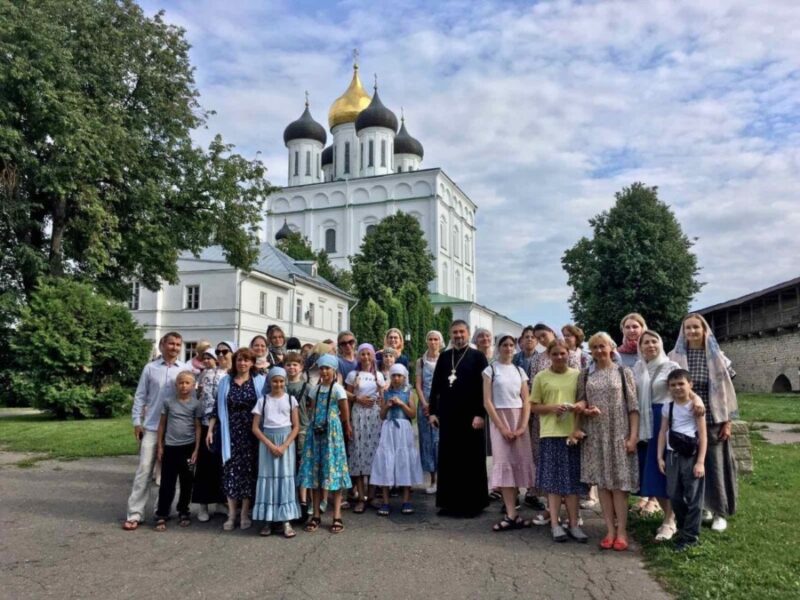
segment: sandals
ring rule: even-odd
[[[628,541],[617,537],[614,541],[612,546],[614,551],[623,551],[627,550],[629,546]]]
[[[390,515],[391,509],[390,505],[386,504],[382,504],[378,510],[377,513],[378,516],[388,516]]]
[[[500,532],[521,529],[527,527],[526,522],[518,515],[515,519],[511,519],[507,515],[500,521],[492,526],[494,532]]]
[[[502,500],[502,495],[500,491],[496,490],[491,490],[489,494],[489,499],[492,501],[498,501]]]
[[[612,536],[608,536],[603,539],[599,544],[600,549],[604,550],[608,550],[614,548],[615,540]]]
[[[293,538],[297,535],[293,528],[289,522],[288,522],[284,524],[283,534],[284,538],[289,539]]]
[[[401,509],[401,514],[408,515],[413,514],[415,511],[412,504],[410,502],[406,503],[403,503]]]
[[[259,535],[263,537],[267,537],[271,536],[273,532],[272,530],[272,526],[269,522],[259,531]]]
[[[156,524],[154,529],[158,532],[162,532],[166,531],[167,528],[166,523],[166,519],[160,518],[156,521]]]
[[[184,528],[190,526],[191,524],[191,518],[189,514],[184,514],[186,515],[180,515],[179,520],[179,526]]]
[[[321,524],[321,517],[311,517],[305,526],[303,531],[311,533],[318,530]]]
[[[362,514],[364,513],[366,509],[366,505],[364,500],[360,500],[358,501],[357,501],[352,511],[355,514]]]
[[[332,524],[329,531],[333,534],[337,534],[343,531],[344,527],[343,522],[341,518],[334,518]]]
[[[122,526],[123,530],[128,531],[134,531],[139,528],[140,523],[139,521],[133,520],[126,520],[123,524]]]

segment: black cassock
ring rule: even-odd
[[[440,436],[439,440],[436,505],[446,514],[469,517],[477,515],[488,505],[488,487],[486,462],[485,429],[473,429],[472,422],[475,416],[484,417],[482,372],[488,364],[484,354],[468,347],[463,350],[450,349],[441,354],[435,367],[430,396],[430,414],[437,416],[439,420]],[[449,379],[454,364],[456,364],[456,379],[451,383]]]

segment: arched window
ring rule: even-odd
[[[466,299],[473,300],[474,296],[472,289],[472,279],[469,275],[466,278],[465,294],[464,295]]]
[[[306,151],[306,168],[305,175],[307,176],[311,176],[311,153],[310,151]]]
[[[345,142],[344,147],[344,151],[345,155],[344,160],[344,173],[349,175],[350,171],[350,142]]]
[[[360,169],[363,170],[364,166],[364,144],[362,141],[360,144]]]
[[[455,276],[454,289],[453,296],[460,298],[462,297],[461,292],[461,273],[457,268],[455,271]]]
[[[330,254],[335,253],[336,251],[336,230],[333,228],[329,228],[325,230],[325,251]]]
[[[465,240],[465,263],[470,266],[472,262],[471,255],[472,257],[472,250],[471,239],[468,235]]]
[[[367,236],[371,234],[376,230],[377,226],[374,224],[368,224],[365,231]]]
[[[381,140],[381,167],[386,167],[386,140]]]
[[[452,246],[453,252],[455,257],[460,257],[460,248],[459,231],[457,227],[453,227],[452,234],[453,238],[452,239]]]
[[[402,165],[400,165],[399,167],[398,165],[397,172],[402,172]]]
[[[448,267],[447,263],[443,263],[442,268],[442,274],[441,291],[444,295],[448,293]]]
[[[368,167],[374,167],[374,142],[373,140],[369,140],[368,145]]]
[[[295,150],[294,155],[294,176],[298,176],[299,174],[299,152]]]
[[[440,245],[442,249],[447,249],[447,236],[446,221],[443,217],[440,223],[440,233],[439,231],[440,239]]]

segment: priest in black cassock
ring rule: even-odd
[[[469,331],[467,323],[461,320],[455,320],[450,329],[452,348],[440,354],[434,372],[430,396],[430,423],[440,430],[438,459],[436,506],[440,509],[439,514],[460,517],[475,517],[488,505],[488,487],[486,463],[482,372],[488,364],[485,355],[469,346]]]

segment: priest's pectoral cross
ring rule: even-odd
[[[453,369],[447,379],[448,379],[449,383],[449,387],[452,387],[457,378],[455,369]]]

